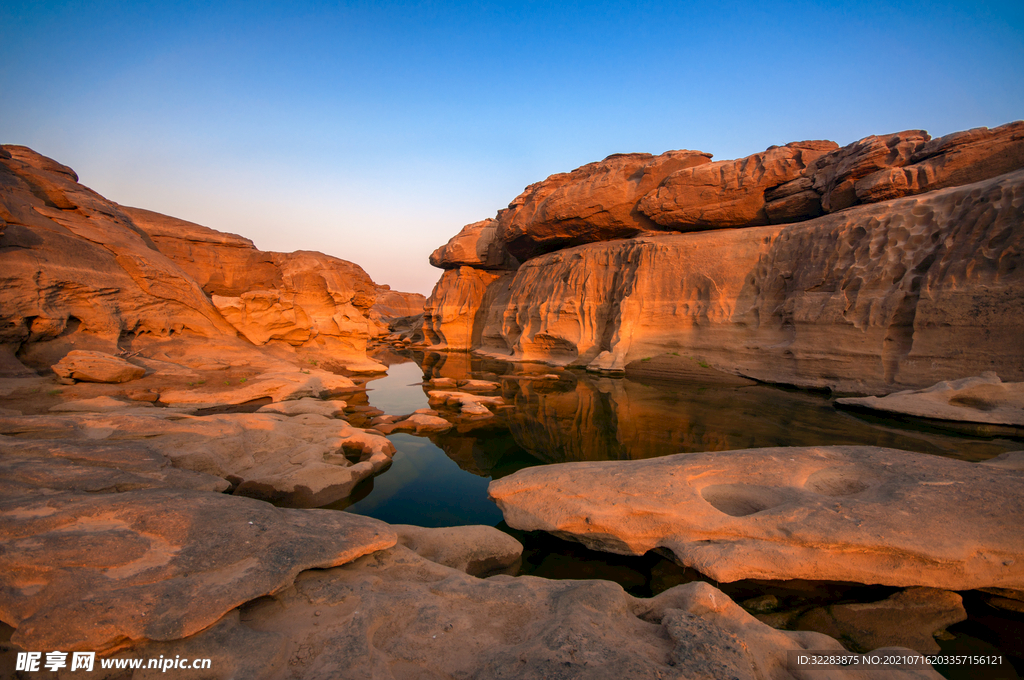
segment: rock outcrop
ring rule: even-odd
[[[260,251],[247,239],[146,210],[123,207],[139,228],[146,232],[158,248],[198,282],[227,321],[256,346],[278,341],[292,347],[326,352],[352,371],[383,371],[382,366],[366,357],[366,341],[379,332],[368,319],[379,289],[359,265],[316,252],[302,251],[282,253]]]
[[[520,264],[507,250],[498,237],[498,222],[494,218],[467,225],[445,245],[438,248],[431,254],[429,260],[431,265],[444,269],[453,269],[464,266],[488,270],[514,270]]]
[[[197,417],[150,406],[97,413],[68,413],[46,416],[0,416],[0,434],[31,438],[62,439],[66,441],[116,442],[134,441],[145,450],[163,455],[178,468],[217,476],[233,483],[235,494],[302,507],[319,507],[348,496],[357,483],[388,466],[396,449],[386,438],[353,427],[344,421],[308,414],[291,417],[268,413],[236,413]]]
[[[4,292],[4,303],[0,311],[0,349],[34,369],[47,369],[73,349],[115,352],[126,344],[172,338],[183,344],[191,339],[217,338],[228,344],[237,342],[235,329],[226,322],[195,281],[167,257],[158,252],[149,236],[118,206],[78,183],[73,171],[24,147],[0,146],[0,220],[5,224],[0,241],[0,287]]]
[[[333,569],[304,572],[290,588],[248,605],[188,640],[139,646],[122,656],[212,658],[211,678],[243,677],[264,680],[275,678],[464,677],[484,680],[557,678],[598,680],[683,678],[792,679],[819,675],[789,668],[789,652],[812,649],[848,653],[833,639],[815,632],[774,630],[754,619],[714,586],[701,582],[679,586],[648,600],[631,597],[618,585],[604,581],[568,581],[502,576],[480,579],[428,560],[400,544]],[[928,666],[897,668],[830,668],[828,677],[838,679],[937,680],[941,677]]]
[[[927,389],[902,391],[882,397],[842,398],[835,401],[838,405],[934,419],[1024,427],[1024,383],[1003,383],[995,373],[987,373],[980,376],[951,381],[943,381]]]
[[[630,363],[669,353],[693,356],[712,368],[761,380],[865,394],[883,394],[993,370],[1005,381],[1024,381],[1024,346],[1021,342],[1024,297],[1024,122],[990,130],[981,129],[933,140],[919,131],[869,138],[829,152],[830,143],[800,142],[728,163],[704,162],[668,173],[657,187],[638,197],[624,167],[654,161],[622,156],[533,186],[498,218],[498,239],[524,262],[514,273],[466,266],[446,270],[426,303],[423,334],[430,349],[469,350],[500,357],[622,373]],[[639,225],[565,198],[578,195],[619,210],[621,194],[628,194],[637,205],[665,229],[712,229],[701,233],[659,234]],[[913,180],[904,185],[891,178],[896,169]],[[595,190],[593,176],[601,176],[601,191]],[[884,172],[891,189],[881,190]],[[604,190],[618,181],[619,193]]]
[[[71,383],[75,381],[110,383],[122,383],[141,378],[145,373],[145,368],[130,363],[122,358],[101,352],[81,350],[72,350],[56,364],[51,368],[61,381]]]
[[[985,587],[1024,588],[1024,537],[1018,529],[1024,521],[1024,475],[995,467],[876,447],[808,447],[755,449],[669,456],[643,461],[576,463],[528,468],[490,483],[489,491],[510,526],[525,530],[542,530],[609,552],[640,555],[657,548],[667,549],[681,563],[724,583],[746,578],[827,580],[962,590]]]

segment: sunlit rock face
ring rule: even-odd
[[[304,251],[281,253],[260,251],[247,239],[146,210],[123,208],[136,225],[148,234],[159,249],[199,282],[223,316],[247,339],[257,346],[277,341],[294,347],[327,351],[352,370],[372,370],[382,368],[365,357],[366,341],[381,331],[369,319],[371,308],[377,299],[378,288],[361,267],[350,262],[316,252]]]
[[[1019,342],[1024,314],[1024,171],[1024,122],[989,130],[981,128],[933,140],[920,130],[868,138],[842,148],[826,142],[799,142],[736,161],[697,164],[668,172],[658,186],[635,199],[649,226],[608,229],[608,214],[557,197],[583,195],[621,207],[622,194],[603,190],[616,181],[637,187],[626,171],[611,172],[610,159],[532,186],[498,218],[498,235],[524,263],[513,274],[502,277],[475,267],[447,270],[428,301],[424,329],[432,348],[470,350],[498,356],[619,373],[632,363],[667,353],[691,355],[717,369],[766,381],[880,394],[994,370],[1006,381],[1024,380],[1024,346]],[[615,167],[655,162],[633,155],[615,158]],[[704,230],[697,233],[670,234],[651,231],[650,226],[668,230]],[[601,179],[602,193],[593,189],[595,172]]]
[[[489,219],[467,225],[446,244],[435,250],[429,258],[430,264],[438,268],[451,269],[466,266],[492,270],[511,270],[517,268],[519,263],[506,249],[504,244],[498,237],[498,221]]]
[[[579,462],[528,468],[491,483],[489,491],[510,526],[525,530],[542,530],[612,553],[641,555],[655,548],[666,548],[683,564],[724,583],[746,578],[828,580],[963,590],[984,587],[1024,587],[1024,540],[1018,527],[1024,519],[1024,475],[1002,468],[891,449],[839,446],[770,448],[672,455],[643,461]]]
[[[25,147],[0,146],[0,287],[3,291],[3,304],[0,308],[0,353],[13,355],[32,368],[50,367],[72,349],[117,352],[119,343],[129,340],[235,337],[235,329],[226,322],[194,280],[173,261],[157,251],[148,235],[118,206],[78,183],[74,171]]]

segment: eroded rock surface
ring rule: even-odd
[[[145,368],[130,363],[122,358],[101,352],[78,350],[73,350],[52,367],[53,372],[63,381],[78,381],[109,383],[122,383],[141,378],[145,373]]]
[[[518,261],[508,253],[503,243],[499,240],[497,230],[498,224],[496,220],[489,219],[467,225],[445,245],[438,248],[430,255],[429,262],[437,268],[450,269],[466,266],[489,270],[513,270],[518,267]]]
[[[884,397],[842,398],[836,400],[837,404],[890,413],[906,414],[920,417],[956,421],[1009,425],[1024,427],[1024,383],[1003,383],[995,373],[987,373],[980,376],[951,381],[944,381],[926,389],[901,391]]]
[[[645,461],[576,463],[529,468],[490,483],[489,493],[502,510],[509,525],[524,530],[544,530],[610,552],[641,555],[656,548],[666,548],[682,563],[724,583],[745,578],[829,580],[961,590],[985,587],[1021,588],[1024,583],[1024,538],[1018,529],[1024,521],[1024,475],[998,468],[908,452],[872,447],[808,447],[755,449],[669,456]]]
[[[0,503],[0,534],[5,549],[0,554],[0,619],[16,627],[12,641],[26,649],[105,651],[146,640],[174,640],[198,633],[241,604],[289,585],[303,569],[332,567],[395,544],[395,534],[382,522],[346,513],[280,509],[258,501],[205,492],[165,489],[147,489],[109,494],[62,493],[55,496],[5,497]]]
[[[1019,341],[1024,313],[1024,239],[1024,171],[983,182],[855,208],[801,223],[593,243],[538,256],[524,263],[509,282],[495,280],[491,273],[467,268],[446,271],[427,306],[425,332],[435,343],[519,360],[586,366],[594,370],[619,372],[632,362],[671,352],[697,357],[711,367],[767,381],[878,395],[996,369],[1006,381],[1024,381],[1024,346]]]
[[[212,657],[215,677],[286,678],[446,677],[499,678],[659,679],[677,677],[702,679],[811,678],[809,674],[787,671],[787,651],[803,649],[844,651],[837,641],[817,633],[777,631],[759,622],[706,582],[679,586],[651,599],[634,599],[615,584],[603,581],[555,581],[537,578],[498,576],[481,580],[426,559],[399,545],[334,569],[301,573],[293,587],[244,607],[238,616],[230,615],[208,630],[180,642],[146,645],[131,651],[136,656]],[[832,671],[832,678],[940,678],[931,668]]]
[[[62,439],[76,441],[138,441],[147,449],[164,455],[177,467],[220,477],[236,484],[235,494],[276,501],[299,507],[318,507],[348,496],[357,483],[388,466],[395,449],[387,439],[353,427],[344,421],[308,414],[291,417],[273,414],[237,413],[195,417],[150,407],[98,414],[86,413],[46,416],[0,417],[0,433],[33,439]]]

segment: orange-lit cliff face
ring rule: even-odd
[[[218,354],[255,352],[259,348],[325,353],[348,370],[383,370],[383,366],[366,358],[366,340],[387,330],[386,317],[416,314],[423,296],[399,293],[375,284],[358,265],[316,252],[274,253],[257,250],[250,240],[145,210],[117,205],[78,183],[74,171],[23,146],[0,147],[0,240],[2,244],[4,305],[0,319],[0,361],[8,372],[25,370],[12,356],[34,368],[47,368],[73,349],[140,351],[145,346],[172,340],[169,350],[203,363]]]
[[[431,257],[432,264],[447,269],[427,302],[423,333],[435,349],[466,350],[616,373],[639,361],[661,355],[691,356],[722,370],[769,381],[855,392],[889,392],[994,370],[1005,380],[1024,380],[1024,266],[1024,121],[992,129],[980,128],[932,140],[923,130],[869,137],[839,149],[832,142],[798,142],[734,161],[714,162],[699,152],[618,155],[531,186],[492,221],[471,225]]]

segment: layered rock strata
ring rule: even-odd
[[[490,483],[489,494],[499,505],[509,526],[525,530],[543,530],[602,551],[639,555],[658,548],[668,551],[681,563],[724,583],[746,578],[827,580],[962,590],[986,587],[1021,588],[1024,584],[1024,538],[1018,530],[1024,520],[1024,475],[1010,470],[878,447],[808,447],[755,449],[669,456],[644,461],[572,463],[529,468]]]
[[[382,332],[369,319],[379,289],[359,265],[316,252],[302,251],[282,253],[260,251],[247,239],[146,210],[123,207],[137,226],[148,234],[157,248],[197,281],[224,317],[243,336],[257,346],[276,341],[297,348],[321,350],[341,359],[351,371],[380,371],[384,368],[365,356],[367,339]]]
[[[621,373],[632,363],[670,353],[693,356],[710,367],[762,380],[878,395],[992,370],[1010,382],[1024,379],[1024,348],[1019,341],[1024,305],[1024,122],[991,130],[981,129],[933,140],[919,131],[869,138],[829,152],[830,143],[800,142],[725,164],[705,161],[670,173],[642,197],[630,192],[638,176],[612,170],[627,162],[619,157],[533,186],[496,219],[497,240],[524,263],[513,272],[485,268],[467,257],[442,256],[464,249],[465,233],[435,253],[434,262],[446,268],[425,307],[424,336],[431,349],[470,350],[503,357]],[[657,229],[704,232],[660,235],[648,225],[606,230],[607,224],[625,225],[590,204],[618,206],[622,191]],[[591,177],[596,171],[604,179],[598,192]],[[618,182],[619,194],[604,190]]]

